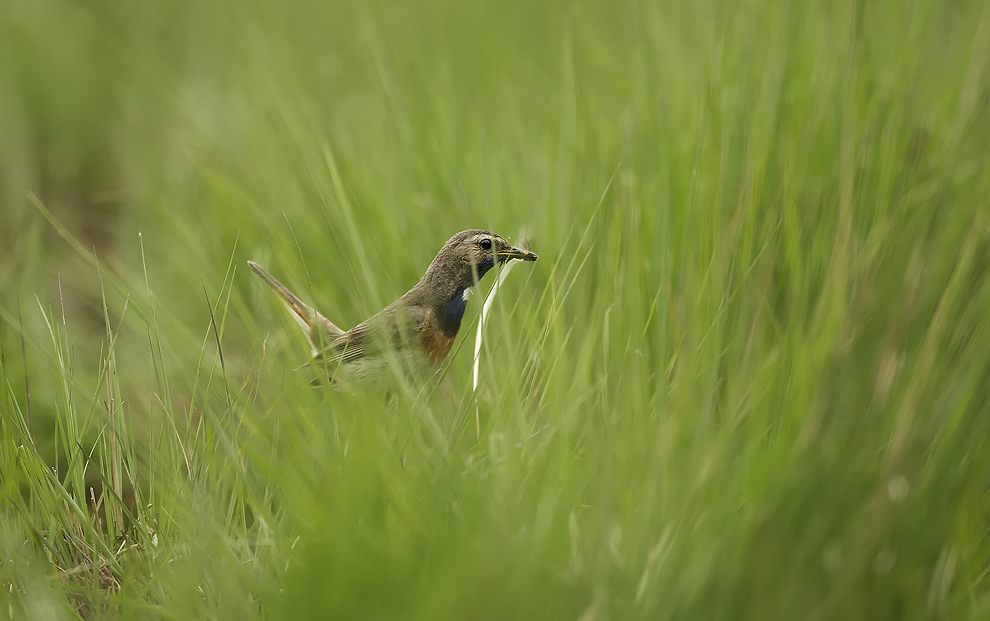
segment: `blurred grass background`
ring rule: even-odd
[[[347,1],[77,3],[15,0],[0,6],[0,613],[10,618],[737,618],[986,618],[990,613],[990,341],[986,329],[990,308],[990,4],[971,0],[783,3],[766,0],[496,3]],[[343,327],[354,325],[411,287],[449,235],[473,226],[515,237],[526,226],[541,261],[513,271],[489,324],[478,397],[470,391],[470,353],[480,300],[475,297],[443,385],[436,391],[399,390],[392,399],[309,388],[303,339],[243,261],[258,260]]]

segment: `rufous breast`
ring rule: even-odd
[[[420,335],[428,357],[434,363],[439,364],[444,360],[450,351],[456,338],[456,331],[448,335],[449,331],[443,330],[434,311],[431,308],[427,313],[425,325]]]

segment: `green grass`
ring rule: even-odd
[[[0,514],[0,618],[452,618],[688,619],[987,618],[990,610],[990,5],[973,1],[605,3],[239,2],[72,3],[46,0],[0,6]],[[310,388],[302,335],[244,263],[256,259],[344,328],[355,324],[410,288],[451,233],[480,226],[517,238],[526,227],[540,262],[517,266],[501,290],[486,330],[480,393],[470,391],[473,338],[482,296],[475,297],[443,382],[434,390],[397,383],[391,397]]]

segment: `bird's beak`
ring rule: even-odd
[[[538,259],[538,255],[530,251],[521,249],[514,247],[510,247],[509,249],[496,252],[499,262],[504,263],[510,260],[515,259],[525,261],[535,261]]]

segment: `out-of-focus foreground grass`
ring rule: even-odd
[[[320,618],[986,618],[990,613],[990,104],[990,4],[972,1],[780,2],[313,2],[13,2],[0,13],[0,617]],[[526,225],[541,260],[516,269],[499,294],[486,336],[479,393],[469,389],[476,297],[442,385],[424,392],[399,382],[391,397],[310,388],[303,339],[243,261],[257,259],[343,326],[353,325],[412,286],[443,241],[459,229],[484,226],[514,237]]]

